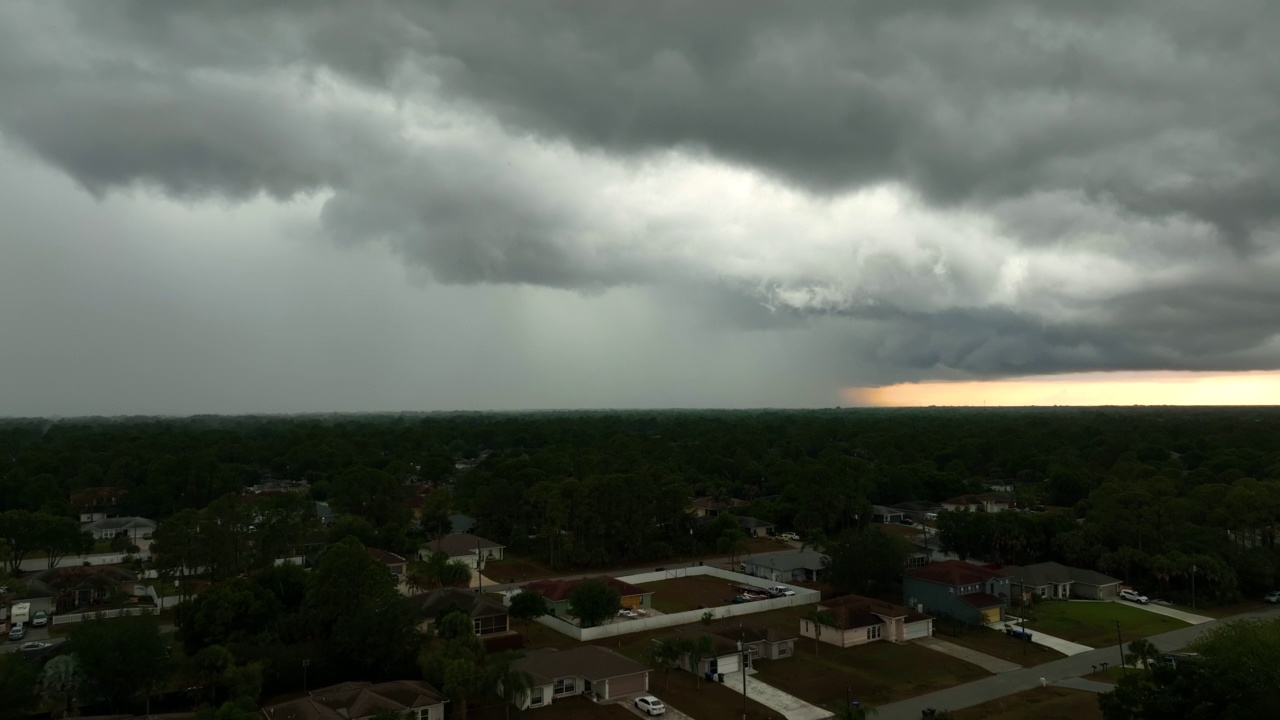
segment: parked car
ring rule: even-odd
[[[650,716],[665,715],[665,706],[662,701],[655,697],[646,695],[640,697],[635,700],[634,704],[636,708]]]
[[[913,526],[916,524],[915,521],[910,518],[905,517],[896,521],[900,524],[908,526]]]
[[[47,612],[43,610],[39,610],[34,613],[31,620],[32,627],[42,627],[47,626],[49,619]]]
[[[1264,597],[1264,601],[1270,604],[1280,604],[1280,591],[1274,591],[1269,593]]]
[[[1141,604],[1146,604],[1150,601],[1147,597],[1134,590],[1126,589],[1119,591],[1119,596],[1121,599]]]
[[[26,634],[26,629],[24,625],[19,624],[12,627],[9,632],[8,638],[12,641],[18,641],[23,639]]]
[[[775,597],[792,596],[796,595],[795,591],[785,586],[776,586],[769,589],[769,594]]]
[[[39,651],[51,647],[51,643],[36,641],[33,641],[22,644],[19,649],[24,652],[30,652]]]
[[[800,537],[796,533],[792,532],[784,532],[778,535],[778,537],[783,540],[799,541]]]

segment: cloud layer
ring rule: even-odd
[[[316,208],[319,233],[340,246],[385,246],[431,285],[550,287],[598,297],[615,289],[652,290],[674,305],[692,304],[714,324],[770,332],[820,323],[844,357],[833,362],[833,381],[850,384],[960,375],[996,376],[1112,369],[1234,370],[1278,367],[1280,319],[1280,92],[1280,6],[1263,0],[1094,2],[1009,1],[673,2],[180,2],[149,0],[70,4],[28,0],[0,5],[0,135],[99,196],[139,191],[234,212],[259,197]]]

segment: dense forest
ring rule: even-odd
[[[1102,569],[1176,598],[1197,574],[1205,601],[1270,588],[1280,580],[1275,530],[1280,514],[1280,409],[1066,408],[1062,409],[877,410],[860,409],[801,412],[598,412],[503,414],[467,413],[300,417],[8,421],[0,426],[0,509],[67,513],[69,496],[81,488],[109,485],[127,489],[120,511],[163,520],[185,510],[197,511],[264,479],[307,481],[315,499],[328,499],[344,516],[345,533],[407,552],[426,536],[446,531],[447,515],[460,511],[476,518],[477,532],[557,567],[585,567],[674,557],[714,545],[722,528],[696,522],[685,510],[694,496],[737,497],[749,503],[740,511],[810,535],[833,538],[865,521],[867,504],[944,499],[996,484],[1011,485],[1023,505],[1062,509],[1052,521],[1022,512],[945,526],[942,541],[964,555],[1019,563],[1053,559]],[[406,499],[424,494],[415,525]]]

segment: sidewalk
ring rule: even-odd
[[[1071,656],[1093,651],[1094,648],[1045,634],[1034,629],[1030,629],[1032,642],[1057,651],[1067,656]],[[1021,620],[1010,614],[1008,621],[990,624],[987,626],[1003,633],[1006,625],[1014,625]]]
[[[1110,601],[1123,605],[1159,614],[1186,622],[1193,625],[1201,624],[1213,621],[1213,618],[1207,617],[1153,603],[1147,604],[1140,604],[1116,599]]]
[[[911,642],[941,653],[949,655],[978,666],[994,674],[1002,673],[1020,669],[1020,665],[962,646],[935,637],[914,639]]]
[[[753,678],[749,671],[746,682],[746,693],[747,697],[780,713],[788,720],[822,720],[833,717],[831,711],[813,705]],[[724,686],[742,694],[743,680],[741,672],[724,673]]]
[[[1054,683],[1055,686],[1076,689],[1094,693],[1096,694],[1110,692],[1115,689],[1115,685],[1108,683],[1089,680],[1078,677],[1073,678],[1066,678]]]

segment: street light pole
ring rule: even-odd
[[[1116,625],[1118,645],[1118,649],[1120,653],[1120,660],[1121,658],[1120,667],[1123,669],[1125,665],[1124,657],[1123,644],[1120,622],[1116,621],[1115,625]]]
[[[741,655],[740,660],[743,683],[742,691],[743,697],[743,720],[747,720],[748,707],[747,702],[748,698],[747,693],[747,653],[745,641],[745,629],[740,622],[740,640],[738,644]]]

